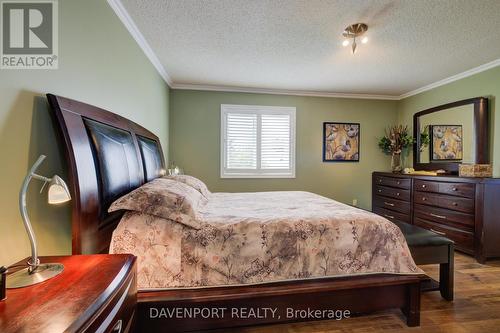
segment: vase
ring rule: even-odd
[[[402,163],[402,158],[400,153],[393,153],[392,155],[391,162],[391,166],[392,172],[397,173],[401,172],[403,168]]]

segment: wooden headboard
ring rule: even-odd
[[[165,164],[160,141],[156,135],[137,124],[121,116],[88,104],[57,96],[48,93],[47,97],[53,111],[64,142],[66,158],[69,169],[69,184],[72,196],[72,254],[89,254],[106,252],[109,248],[112,232],[121,218],[121,213],[108,214],[107,210],[113,201],[149,181],[165,174]]]

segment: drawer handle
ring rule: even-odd
[[[402,183],[399,181],[397,181],[397,185],[400,185]]]
[[[113,333],[120,333],[122,332],[123,322],[121,319],[120,320],[119,319],[115,325],[114,325],[112,330],[110,331]]]
[[[457,187],[453,187],[452,189],[453,191],[457,191],[458,190]]]
[[[396,196],[400,196],[400,193],[398,192],[397,191]]]
[[[384,217],[391,219],[394,219],[395,217],[390,215],[384,214]]]
[[[394,203],[384,202],[384,204],[389,206],[393,207],[396,205],[392,204]]]
[[[443,219],[447,219],[447,217],[442,215],[438,215],[433,213],[431,213],[428,215],[438,218]]]
[[[422,197],[422,201],[426,201],[428,199],[426,197]]]
[[[437,231],[431,228],[430,231],[431,231],[440,235],[445,236],[446,236],[446,233],[444,232]]]
[[[379,179],[379,183],[382,183],[382,179]]]
[[[452,205],[454,206],[458,206],[458,203],[457,202],[453,202]]]
[[[425,188],[426,188],[426,185],[424,184],[420,187]]]
[[[377,191],[380,193],[383,191],[380,189]]]

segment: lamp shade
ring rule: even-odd
[[[63,179],[56,175],[54,175],[50,181],[48,191],[48,204],[58,204],[66,202],[72,199],[68,188],[66,184]]]

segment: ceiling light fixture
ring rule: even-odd
[[[342,44],[345,47],[349,45],[350,43],[350,39],[352,39],[352,53],[354,54],[356,53],[357,45],[357,41],[356,39],[363,35],[368,29],[367,25],[363,23],[357,23],[349,26],[344,30],[343,34],[342,34],[345,39]],[[364,44],[368,43],[368,39],[369,38],[365,37],[360,41]]]

